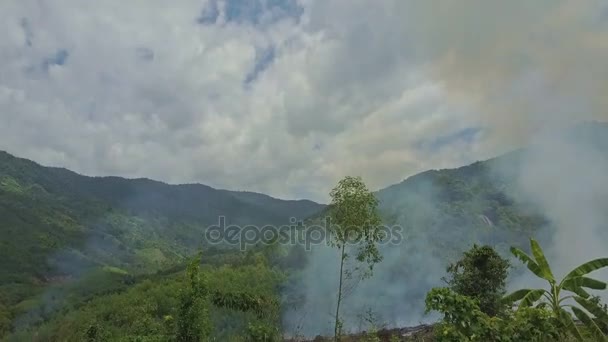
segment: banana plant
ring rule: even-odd
[[[598,341],[608,341],[608,337],[603,333],[608,330],[608,313],[597,303],[591,299],[587,289],[596,290],[604,290],[608,287],[605,282],[588,277],[587,275],[592,272],[608,266],[608,258],[600,258],[584,263],[570,272],[559,282],[555,278],[542,249],[536,240],[530,239],[532,256],[515,247],[511,247],[511,253],[524,263],[531,272],[550,283],[549,289],[522,289],[514,292],[504,297],[503,301],[508,304],[519,302],[518,308],[534,306],[541,308],[549,308],[554,314],[560,324],[578,340],[583,341],[582,335],[572,316],[566,309],[570,309],[574,315]],[[578,306],[565,303],[569,300],[573,300]],[[565,296],[561,294],[567,292]]]

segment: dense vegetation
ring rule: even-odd
[[[594,338],[600,341],[608,341],[608,313],[597,302],[592,300],[588,290],[606,290],[607,283],[587,276],[588,274],[608,266],[608,258],[600,258],[589,261],[577,267],[566,275],[559,283],[555,278],[543,251],[538,243],[532,238],[531,243],[532,257],[517,248],[512,248],[512,253],[524,262],[529,270],[537,276],[547,281],[550,289],[523,289],[515,292],[505,298],[506,303],[520,301],[519,308],[528,308],[538,302],[535,307],[539,309],[548,308],[555,318],[561,328],[579,340],[583,340],[583,335],[576,325],[568,310],[572,310],[576,318],[581,322]],[[579,305],[568,304],[567,300],[573,300]],[[562,291],[571,293],[563,297]]]
[[[488,313],[483,304],[504,294],[504,286],[485,286],[477,287],[465,277],[458,274],[452,280],[452,288],[434,288],[428,294],[426,300],[428,311],[435,310],[444,314],[443,320],[436,328],[436,340],[441,341],[530,341],[569,341],[573,339],[580,341],[608,341],[608,311],[596,301],[590,299],[590,294],[584,289],[605,290],[607,283],[587,277],[587,274],[608,266],[608,258],[592,260],[576,268],[558,283],[554,279],[549,265],[539,244],[532,238],[531,243],[532,258],[516,247],[512,249],[513,254],[525,262],[530,271],[549,282],[549,289],[523,289],[503,298],[501,303],[510,304],[516,301],[521,301],[514,311],[509,307],[501,306],[497,312],[494,304]],[[471,251],[467,252],[457,264],[464,265],[464,273],[476,274],[480,284],[504,284],[506,260],[502,260],[491,252],[491,248],[485,246],[481,249],[492,256],[493,263],[475,263],[476,256],[480,254],[480,250],[476,245]],[[560,296],[561,289],[573,292],[572,296]],[[572,299],[582,307],[573,306],[564,302]],[[538,305],[531,306],[538,301]],[[576,317],[580,323],[575,322]]]
[[[81,341],[85,340],[100,341],[166,341],[170,340],[193,341],[195,334],[214,337],[220,340],[241,340],[246,336],[248,327],[268,326],[268,320],[277,327],[276,317],[260,315],[258,309],[250,303],[277,301],[276,291],[284,276],[283,272],[268,265],[268,255],[261,251],[248,253],[237,260],[230,260],[230,254],[202,254],[203,263],[199,272],[205,279],[205,288],[199,288],[197,264],[187,271],[165,272],[139,278],[130,286],[120,286],[123,279],[117,279],[113,288],[109,284],[97,285],[105,288],[104,292],[87,296],[70,293],[68,306],[55,313],[45,321],[29,329],[22,329],[9,339],[20,341]],[[192,327],[198,322],[206,323],[205,327]]]
[[[205,227],[218,223],[218,216],[225,216],[227,224],[288,224],[291,217],[305,218],[324,206],[308,201],[283,201],[259,194],[218,190],[202,185],[185,185],[173,186],[145,179],[129,180],[113,177],[97,178],[85,177],[64,169],[50,168],[0,152],[0,336],[39,325],[52,319],[56,322],[61,316],[59,312],[73,310],[76,306],[93,301],[107,294],[143,289],[141,282],[154,283],[154,290],[163,293],[179,287],[176,283],[154,275],[159,271],[169,274],[177,274],[185,269],[185,262],[201,248],[211,253],[214,248],[225,249],[230,246],[205,246],[203,235]],[[240,253],[223,251],[221,265],[236,265],[242,262]]]
[[[448,266],[447,270],[450,276],[447,282],[451,290],[458,294],[469,297],[478,301],[480,311],[491,317],[501,314],[504,308],[502,301],[502,296],[506,293],[505,289],[509,266],[509,262],[501,257],[496,251],[489,246],[480,246],[474,245],[472,249],[464,253],[462,259]]]

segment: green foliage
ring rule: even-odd
[[[607,333],[601,329],[608,324],[608,316],[597,300],[593,301],[586,289],[603,290],[607,288],[607,283],[586,276],[587,274],[608,266],[608,258],[601,258],[587,262],[571,271],[559,283],[555,279],[541,247],[535,240],[530,239],[532,257],[516,247],[511,248],[512,253],[522,261],[532,273],[548,282],[550,290],[542,289],[525,289],[519,290],[505,297],[502,301],[511,304],[519,301],[519,309],[530,307],[536,303],[536,308],[549,307],[564,329],[581,342],[585,338],[575,323],[572,316],[566,309],[570,309],[574,315],[591,333],[597,341],[608,341]],[[574,300],[579,306],[568,304],[567,300]],[[571,294],[562,297],[562,291],[570,292]]]
[[[535,308],[528,308],[517,312],[513,315],[508,315],[504,317],[491,317],[481,311],[478,300],[458,294],[447,288],[434,288],[428,294],[426,300],[427,312],[433,310],[444,314],[443,322],[436,327],[435,334],[438,342],[485,341],[521,342],[544,341],[555,341],[559,335],[554,316],[547,310]]]
[[[517,248],[512,249],[513,254],[525,263],[530,271],[550,284],[550,290],[540,289],[525,289],[516,291],[508,296],[502,297],[505,304],[520,303],[516,311],[505,310],[498,316],[493,316],[493,312],[483,312],[481,302],[488,297],[478,295],[488,293],[475,286],[472,280],[477,278],[489,288],[498,288],[501,294],[508,265],[491,248],[474,246],[462,259],[448,268],[453,276],[449,283],[452,288],[434,288],[427,294],[426,303],[427,312],[436,311],[443,313],[443,320],[436,328],[435,334],[438,341],[545,341],[568,340],[568,335],[580,341],[605,341],[608,324],[608,308],[602,306],[598,297],[591,297],[585,289],[601,290],[607,288],[605,283],[588,277],[589,273],[608,266],[608,259],[598,259],[585,263],[567,274],[561,282],[557,281],[540,246],[535,240],[531,240],[532,257]],[[492,264],[492,260],[497,267],[495,272],[481,272],[480,270]],[[483,277],[502,278],[500,281],[484,282]],[[561,290],[571,292],[568,296],[561,296]],[[573,319],[572,314],[577,318],[578,322]]]
[[[380,328],[384,328],[384,326],[379,326],[377,317],[376,316],[371,309],[368,309],[362,317],[361,317],[363,321],[369,325],[368,330],[364,334],[362,340],[364,342],[382,342],[378,335],[378,331]]]
[[[502,254],[508,252],[510,246],[527,243],[527,237],[536,234],[549,224],[539,210],[527,203],[525,194],[518,191],[516,173],[521,155],[518,151],[503,156],[454,169],[432,170],[418,174],[376,193],[380,203],[379,207],[385,222],[403,227],[408,236],[408,240],[419,239],[431,242],[424,244],[424,252],[418,251],[418,244],[410,244],[402,247],[405,255],[421,253],[430,254],[442,263],[448,263],[459,258],[464,251],[470,248],[471,244],[490,245]],[[414,269],[418,267],[414,261],[410,264],[404,259],[404,268]],[[403,281],[413,281],[410,273]]]
[[[508,274],[509,262],[501,257],[491,246],[480,246],[474,245],[470,250],[465,252],[462,257],[458,262],[449,265],[447,270],[451,277],[447,281],[451,289],[455,292],[462,295],[473,298],[478,300],[481,311],[490,316],[495,316],[501,312],[504,307],[501,300],[505,292],[505,284]]]
[[[67,311],[78,311],[82,305],[96,298],[118,293],[133,285],[137,278],[154,276],[155,272],[170,270],[174,273],[184,268],[185,257],[204,247],[203,234],[205,227],[217,223],[219,215],[227,216],[228,224],[287,224],[291,217],[305,218],[324,207],[310,201],[283,201],[260,194],[219,190],[201,185],[185,185],[175,186],[144,179],[129,180],[116,177],[85,177],[64,169],[42,167],[34,162],[14,157],[0,150],[0,281],[0,339],[11,328],[15,328],[18,333],[43,326],[57,317],[64,317]],[[214,255],[206,254],[209,263],[239,265],[249,262],[246,255],[222,246]],[[137,307],[143,305],[142,301],[131,305]]]
[[[355,245],[358,249],[355,256],[357,261],[367,263],[371,269],[374,264],[382,260],[382,258],[377,248],[376,244],[382,237],[382,233],[379,228],[381,221],[378,211],[378,201],[373,194],[367,188],[360,177],[355,177],[347,176],[339,182],[337,186],[330,192],[331,199],[330,214],[332,225],[333,240],[331,242],[337,248],[342,249],[349,244]]]
[[[332,199],[329,212],[332,224],[331,230],[332,236],[331,245],[340,250],[340,262],[338,291],[335,318],[334,337],[337,342],[341,335],[340,306],[343,297],[343,283],[345,275],[352,275],[350,271],[344,269],[344,265],[348,257],[346,246],[356,248],[355,257],[358,262],[366,264],[368,268],[368,274],[373,269],[373,265],[381,261],[382,257],[377,247],[377,243],[382,237],[380,227],[381,221],[377,209],[378,201],[368,189],[360,177],[347,176],[329,193]]]
[[[1,176],[0,177],[0,188],[4,191],[20,194],[24,192],[24,190],[21,186],[16,180],[9,176],[3,176],[5,175]]]
[[[201,341],[208,339],[212,329],[208,311],[209,304],[208,291],[205,274],[201,275],[199,271],[200,258],[195,258],[188,267],[186,271],[186,286],[180,290],[179,303],[176,320],[176,341],[180,342]]]
[[[11,313],[7,307],[1,302],[0,303],[0,336],[7,334],[10,330],[12,326],[12,317]]]
[[[269,342],[278,340],[279,333],[276,324],[278,309],[278,304],[274,298],[267,297],[241,291],[231,292],[224,289],[211,289],[206,275],[199,270],[200,256],[191,262],[186,271],[187,285],[181,292],[179,297],[180,302],[175,323],[176,331],[176,341],[207,341],[212,333],[212,327],[209,312],[210,304],[223,308],[245,312],[253,312],[258,319],[258,323],[249,323],[247,334],[249,340],[259,342]]]
[[[281,341],[281,335],[279,330],[276,326],[268,324],[261,323],[255,324],[251,323],[248,325],[247,336],[247,341],[254,342],[274,342]]]
[[[274,314],[277,303],[277,289],[283,278],[282,274],[257,258],[240,259],[234,264],[231,258],[235,251],[212,255],[203,252],[203,261],[223,264],[229,260],[232,264],[219,267],[208,263],[198,267],[197,263],[191,263],[186,272],[182,270],[134,278],[134,284],[118,287],[111,291],[100,291],[93,295],[86,295],[87,300],[76,297],[69,309],[56,312],[47,320],[21,327],[9,337],[9,341],[84,341],[86,336],[96,336],[101,341],[166,341],[178,339],[178,330],[184,332],[181,337],[204,336],[217,340],[244,339],[248,335],[247,324],[262,325],[278,329],[278,317]],[[120,273],[106,273],[121,277]],[[91,285],[79,287],[83,290]]]
[[[245,312],[253,312],[259,320],[255,323],[249,323],[247,336],[250,340],[260,342],[277,341],[279,334],[276,324],[278,309],[278,302],[273,298],[242,291],[234,292],[224,289],[211,289],[206,275],[199,270],[200,256],[192,261],[186,270],[187,286],[180,294],[180,302],[175,323],[176,329],[176,341],[206,341],[211,336],[212,328],[209,313],[210,304],[223,308]]]

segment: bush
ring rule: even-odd
[[[472,342],[476,341],[483,342],[491,341],[514,342],[536,342],[555,341],[559,336],[555,318],[550,312],[543,309],[530,308],[506,315],[502,318],[489,316],[481,311],[478,300],[458,294],[448,288],[434,288],[428,294],[426,300],[427,311],[438,311],[444,314],[443,322],[436,326],[435,334],[438,342]]]

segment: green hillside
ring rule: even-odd
[[[526,243],[528,237],[534,235],[541,228],[546,226],[547,222],[531,204],[517,192],[515,171],[523,152],[518,151],[493,159],[454,169],[428,171],[412,177],[400,183],[382,190],[377,193],[385,217],[392,223],[402,226],[411,240],[418,236],[433,237],[433,247],[448,260],[474,242],[491,244],[505,251],[513,243]]]
[[[323,206],[310,201],[283,201],[260,194],[225,191],[202,185],[170,185],[146,179],[131,180],[115,177],[86,177],[64,169],[43,167],[31,161],[15,157],[0,151],[0,312],[0,317],[18,318],[16,325],[24,324],[23,314],[41,309],[33,307],[40,304],[39,297],[46,294],[48,288],[65,284],[79,291],[95,293],[88,286],[104,288],[104,283],[120,278],[122,282],[133,275],[147,274],[178,265],[204,245],[203,235],[205,227],[218,223],[218,216],[225,216],[227,224],[287,224],[291,217],[304,218],[318,211]],[[0,320],[0,331],[6,332],[9,326],[8,319]],[[63,299],[57,297],[57,303],[46,311],[54,311]],[[100,283],[89,281],[91,277],[95,279],[103,278]]]

